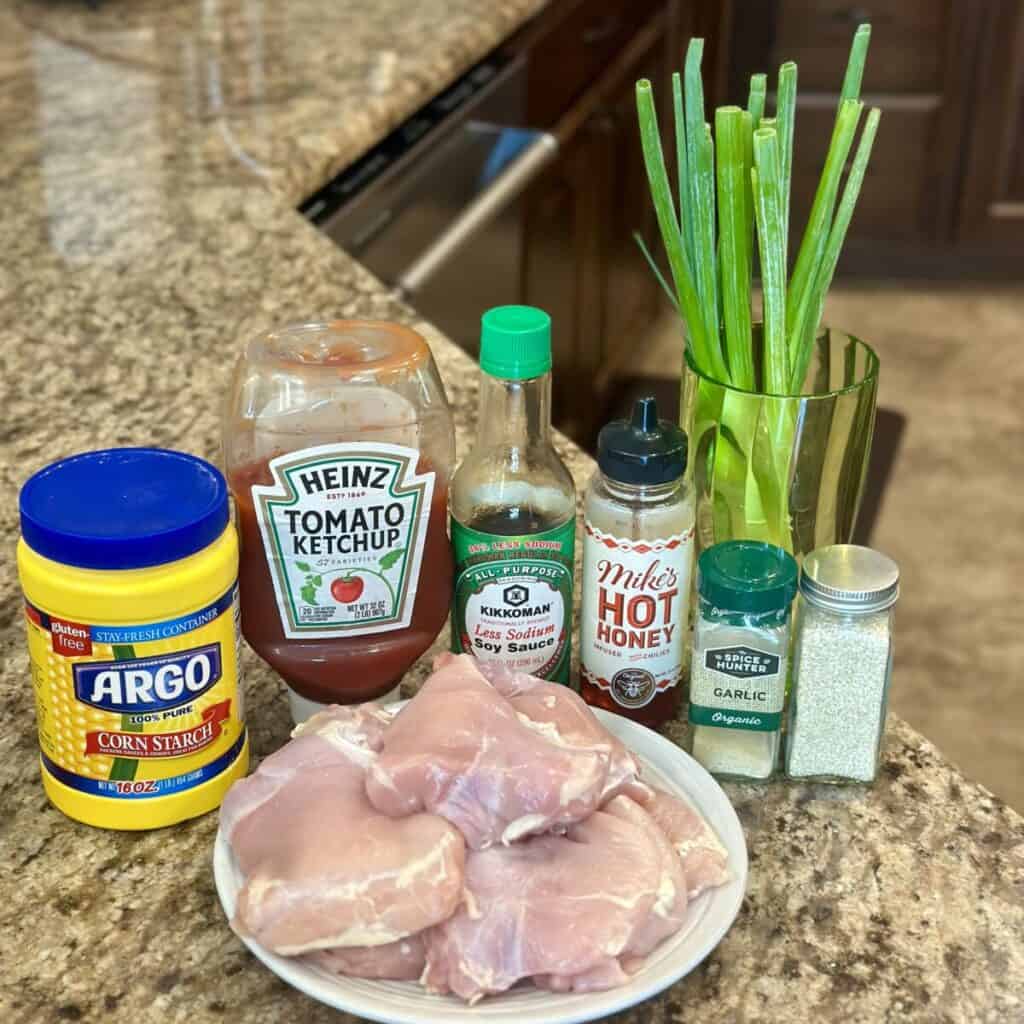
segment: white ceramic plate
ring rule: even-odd
[[[384,1024],[465,1024],[468,1020],[517,1024],[574,1024],[594,1020],[640,1003],[667,988],[695,968],[723,938],[738,913],[745,890],[748,867],[747,852],[741,825],[726,795],[704,768],[678,747],[651,730],[613,714],[595,709],[603,724],[643,760],[646,777],[693,804],[713,826],[728,851],[732,882],[702,894],[690,904],[682,929],[649,956],[643,969],[635,974],[627,985],[604,992],[585,994],[557,994],[523,986],[501,995],[489,997],[471,1007],[455,997],[429,996],[416,983],[376,981],[336,976],[300,961],[270,953],[251,940],[243,940],[254,955],[284,981],[326,1005]],[[218,893],[228,919],[233,916],[240,881],[227,843],[218,831],[214,852],[214,871]]]

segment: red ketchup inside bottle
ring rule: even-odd
[[[433,642],[445,623],[450,602],[453,564],[447,529],[447,491],[453,453],[451,418],[430,352],[420,335],[400,325],[358,321],[292,327],[252,342],[236,373],[226,443],[229,484],[235,500],[242,549],[239,576],[242,632],[250,645],[286,681],[294,719],[299,721],[329,703],[356,703],[393,696],[403,675]]]
[[[435,485],[410,623],[405,628],[359,636],[312,639],[290,638],[285,635],[252,497],[251,484],[271,482],[267,463],[242,468],[229,478],[236,502],[241,542],[246,553],[240,564],[241,613],[242,631],[252,648],[294,688],[309,700],[320,703],[356,703],[378,698],[394,688],[441,631],[448,613],[452,584],[453,561],[447,533],[447,485]],[[325,594],[335,603],[351,604],[366,591],[361,572],[335,573]],[[420,460],[419,471],[428,471],[428,467]]]

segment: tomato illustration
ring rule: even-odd
[[[364,589],[364,583],[362,579],[356,576],[349,576],[336,578],[332,583],[330,588],[333,598],[340,604],[349,604],[357,601]]]

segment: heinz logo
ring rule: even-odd
[[[209,645],[167,655],[120,661],[77,664],[73,666],[75,693],[79,701],[97,708],[118,713],[136,713],[163,710],[194,700],[215,685],[222,676],[220,643]]]

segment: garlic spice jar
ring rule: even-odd
[[[852,545],[834,545],[819,549],[806,557],[801,578],[794,651],[794,676],[787,743],[786,772],[792,778],[836,782],[872,782],[877,774],[891,675],[894,606],[899,594],[899,570],[894,560],[869,548]]]
[[[674,717],[678,707],[688,613],[694,530],[694,503],[684,481],[687,458],[687,436],[676,424],[658,418],[655,399],[647,396],[636,401],[630,421],[616,420],[603,427],[598,440],[598,468],[586,492],[580,643],[581,696],[589,703],[618,713],[653,728]]]
[[[774,774],[778,761],[787,674],[791,604],[796,593],[798,570],[794,557],[775,545],[747,540],[725,541],[703,551],[698,562],[699,609],[695,626],[690,686],[689,718],[692,728],[691,754],[709,771],[722,777],[762,780]]]

